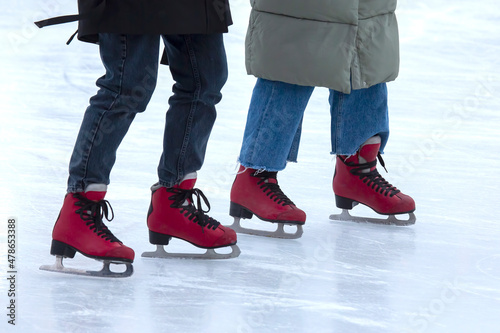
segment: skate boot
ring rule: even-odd
[[[186,176],[181,183],[170,188],[155,185],[152,189],[152,198],[147,220],[150,243],[158,246],[156,252],[143,252],[142,257],[213,259],[224,259],[237,257],[240,253],[237,243],[237,235],[232,229],[222,226],[219,222],[205,214],[211,209],[206,197],[199,189],[195,189],[196,172]],[[165,252],[164,245],[168,245],[172,237],[181,239],[207,251],[203,254],[175,253]],[[213,250],[229,246],[233,249],[230,254],[220,254]],[[209,210],[203,210],[201,206],[202,199]],[[193,197],[196,196],[196,202]]]
[[[106,191],[88,191],[79,193],[69,193],[65,196],[64,203],[54,227],[52,235],[53,239],[50,253],[56,256],[56,265],[43,265],[39,269],[81,275],[105,277],[126,277],[132,275],[133,271],[132,263],[134,259],[134,251],[125,245],[117,238],[111,232],[103,222],[103,217],[109,221],[113,220],[113,213],[108,201],[104,200]],[[63,267],[63,258],[74,258],[76,251],[87,257],[103,262],[103,267],[101,271],[88,271]],[[126,264],[126,271],[118,273],[110,270],[110,263],[117,264]],[[112,218],[107,218],[110,212]]]
[[[230,198],[230,214],[234,219],[234,223],[230,226],[237,232],[256,235],[280,238],[300,238],[303,232],[302,227],[306,219],[306,214],[301,210],[283,193],[278,184],[277,177],[277,172],[259,171],[241,166],[232,187]],[[260,230],[248,229],[241,227],[240,222],[240,218],[247,219],[251,218],[254,214],[261,220],[278,224],[277,230],[273,232]],[[297,226],[297,231],[294,233],[286,233],[284,230],[284,224]]]
[[[409,225],[415,223],[416,219],[413,213],[415,209],[415,201],[409,196],[404,194],[399,190],[384,179],[376,169],[377,157],[380,161],[382,166],[385,168],[383,160],[379,152],[381,141],[380,136],[374,136],[368,140],[363,144],[355,155],[349,157],[337,155],[335,173],[333,180],[333,189],[335,196],[337,207],[343,209],[342,214],[338,215],[331,215],[329,219],[354,221],[361,222],[369,222],[381,224]],[[352,209],[358,202],[369,207],[379,214],[390,216],[385,219],[364,218],[351,216],[348,211]],[[399,220],[394,216],[400,214],[409,214],[409,220]]]

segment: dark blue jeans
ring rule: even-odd
[[[100,38],[100,53],[106,72],[96,83],[100,89],[90,100],[90,104],[85,113],[70,162],[68,185],[68,192],[81,192],[90,184],[109,184],[109,176],[116,159],[116,152],[137,113],[145,111],[155,88],[158,74],[160,35],[136,35],[102,34]],[[221,90],[227,79],[227,65],[222,33],[209,35],[168,35],[162,36],[167,54],[170,68],[175,83],[167,112],[163,145],[163,151],[158,168],[159,184],[170,187],[179,182],[186,174],[199,170],[203,163],[207,144],[216,116],[215,105],[222,99]]]

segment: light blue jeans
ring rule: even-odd
[[[301,86],[281,82],[258,79],[254,89],[249,109],[239,161],[243,166],[256,169],[262,169],[270,171],[282,171],[286,166],[287,161],[296,162],[297,158],[304,112],[314,87]],[[346,155],[353,155],[366,140],[375,135],[380,135],[382,142],[380,150],[382,153],[389,136],[389,127],[386,84],[382,83],[366,89],[354,90],[348,95],[331,89],[329,98],[331,117],[331,139],[332,149],[331,154]]]

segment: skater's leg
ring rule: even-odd
[[[258,79],[254,89],[248,113],[242,146],[239,159],[242,165],[250,168],[271,171],[279,171],[285,169],[287,160],[296,161],[299,142],[301,125],[304,112],[314,88],[263,79]]]
[[[155,87],[157,75],[159,36],[132,36],[113,34],[101,34],[100,39],[100,54],[107,73],[97,80],[98,92],[90,101],[90,105],[86,110],[71,159],[67,193],[61,210],[53,229],[51,254],[58,256],[58,265],[41,268],[76,274],[107,276],[128,276],[133,273],[131,263],[134,259],[134,251],[115,237],[103,222],[103,218],[113,220],[113,214],[108,202],[104,199],[111,169],[115,161],[116,151],[136,114],[145,110]],[[86,256],[106,262],[103,271],[93,272],[65,269],[62,265],[62,258],[67,257],[73,258],[77,251]],[[124,273],[114,273],[109,270],[109,262],[126,264],[127,268]]]
[[[218,221],[206,215],[210,207],[204,194],[194,187],[196,180],[196,171],[200,169],[203,163],[207,144],[216,116],[215,106],[221,99],[221,90],[227,78],[227,64],[221,33],[211,35],[169,35],[164,38],[169,64],[175,83],[173,89],[174,94],[169,101],[170,107],[167,113],[164,137],[164,150],[158,167],[159,183],[152,187],[152,197],[147,222],[151,243],[159,247],[157,252],[144,253],[143,256],[152,257],[173,257],[219,259],[239,256],[239,250],[236,245],[237,239],[234,231],[221,225]],[[189,242],[196,246],[210,250],[202,255],[188,254],[167,254],[162,247],[168,244],[172,237],[179,238]],[[229,246],[234,249],[230,255],[215,253],[212,249]]]
[[[227,79],[227,63],[222,34],[210,34],[206,35],[166,35],[164,39],[171,72],[175,83],[173,87],[173,95],[169,100],[170,107],[166,115],[166,120],[163,151],[158,169],[160,184],[169,187],[175,185],[188,174],[201,169],[204,160],[207,144],[216,116],[216,110],[215,106],[222,98],[221,90]]]
[[[331,128],[332,154],[345,155],[353,155],[359,148],[359,147],[371,137],[377,135],[381,137],[381,143],[380,150],[382,153],[389,136],[389,124],[387,100],[387,88],[385,83],[381,83],[366,89],[352,90],[351,94],[345,94],[331,89],[329,98],[331,114]]]
[[[349,95],[331,91],[330,97],[332,121],[332,153],[337,153],[333,186],[337,207],[346,210],[352,209],[357,203],[361,203],[371,208],[379,214],[388,215],[411,213],[415,210],[415,204],[412,198],[404,194],[381,176],[376,168],[377,158],[382,151],[387,141],[389,134],[387,99],[387,91],[386,84],[382,83],[367,89],[355,90]],[[377,222],[391,224],[411,224],[415,222],[413,217],[406,221],[401,221],[394,219],[364,219],[368,222]],[[344,215],[336,217],[345,219]],[[354,216],[349,218],[357,220]]]
[[[83,192],[89,184],[109,184],[109,175],[116,158],[116,152],[120,144],[136,114],[145,110],[155,88],[157,78],[158,62],[159,36],[153,35],[143,35],[137,36],[113,34],[101,34],[100,39],[100,52],[106,74],[97,80],[97,85],[100,89],[95,96],[90,99],[90,104],[85,113],[70,162],[70,173],[68,181],[68,192]]]
[[[230,215],[235,218],[234,228],[239,232],[283,238],[298,238],[302,233],[301,225],[305,223],[306,215],[282,192],[277,180],[277,171],[283,170],[286,166],[287,161],[296,161],[301,131],[301,127],[304,111],[314,88],[295,85],[280,82],[258,79],[254,89],[249,110],[240,156],[241,167],[232,186],[231,193]],[[280,227],[276,232],[270,232],[241,228],[239,224],[239,218],[251,218],[254,214],[264,221],[279,223]],[[293,224],[298,225],[297,233],[293,234],[284,233],[282,228],[283,224]]]

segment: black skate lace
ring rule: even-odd
[[[358,176],[363,182],[369,186],[377,192],[382,194],[385,196],[389,195],[391,197],[401,192],[397,188],[384,179],[379,173],[376,168],[368,172],[366,170],[376,166],[378,160],[373,160],[373,161],[361,164],[358,164],[346,162],[346,166],[347,165],[351,167],[356,167],[350,171],[353,175]],[[378,159],[383,168],[387,171],[385,167],[385,163],[382,158],[380,151],[377,156]]]
[[[107,200],[94,201],[90,200],[79,194],[76,193],[72,196],[79,200],[74,205],[81,207],[74,212],[79,213],[81,220],[86,221],[86,225],[95,233],[102,238],[111,242],[122,242],[117,237],[116,238],[103,222],[103,216],[107,221],[112,221],[114,217],[114,213],[111,206]],[[111,212],[111,218],[108,218],[108,213]]]
[[[206,197],[201,190],[195,188],[190,190],[177,188],[167,188],[167,192],[175,193],[168,198],[175,201],[171,205],[172,208],[180,208],[182,214],[192,221],[196,223],[202,227],[215,230],[221,223],[205,214],[210,211],[210,205]],[[203,210],[202,205],[202,198],[207,208],[207,210]],[[193,195],[196,196],[196,205],[193,199]],[[186,199],[188,203],[186,206]]]
[[[270,178],[277,179],[277,172],[261,171],[262,172],[257,172],[252,175],[261,178],[257,183],[266,195],[275,202],[283,206],[288,205],[295,205],[282,191],[280,187],[277,183],[270,183],[266,181]]]

